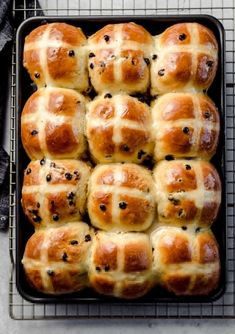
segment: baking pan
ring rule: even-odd
[[[144,303],[150,304],[161,303],[202,303],[211,302],[221,297],[225,291],[226,285],[226,264],[227,260],[226,255],[226,185],[225,146],[225,122],[226,118],[225,101],[225,35],[223,25],[215,18],[208,15],[166,15],[164,16],[86,16],[75,17],[71,16],[51,17],[37,17],[31,18],[23,22],[17,30],[16,41],[16,146],[16,248],[16,285],[19,292],[23,298],[29,301],[37,303],[119,303],[131,304]],[[27,72],[23,67],[23,49],[25,37],[35,28],[46,23],[59,22],[63,22],[80,27],[88,37],[108,23],[130,22],[131,21],[144,26],[152,35],[156,35],[162,32],[168,27],[176,23],[185,22],[195,22],[203,24],[212,30],[217,40],[219,47],[219,54],[218,69],[213,83],[208,91],[208,95],[212,98],[218,108],[220,115],[221,127],[219,144],[216,155],[213,157],[212,162],[219,172],[222,183],[222,199],[221,206],[218,217],[212,226],[213,231],[220,247],[221,271],[221,275],[218,288],[211,294],[207,296],[176,296],[167,292],[159,287],[156,287],[143,297],[135,300],[128,301],[99,295],[91,289],[87,289],[83,291],[67,295],[54,296],[42,294],[31,288],[26,279],[21,261],[26,243],[28,239],[34,232],[33,226],[29,223],[24,215],[21,205],[21,192],[23,181],[23,172],[29,162],[29,160],[22,146],[20,135],[20,118],[23,107],[26,101],[35,89]]]

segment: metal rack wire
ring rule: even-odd
[[[234,223],[235,219],[235,184],[234,180],[235,170],[235,154],[234,150],[235,134],[235,118],[233,112],[235,105],[235,7],[234,0],[151,0],[119,0],[44,0],[40,0],[41,8],[35,0],[33,6],[28,4],[27,0],[20,1],[14,0],[13,5],[13,15],[18,24],[30,16],[42,15],[42,9],[44,15],[121,15],[198,14],[209,14],[219,18],[226,30],[226,103],[227,107],[226,132],[227,200],[227,251],[228,257],[227,290],[223,297],[212,303],[183,304],[171,303],[148,305],[103,304],[93,305],[88,303],[80,305],[68,304],[59,305],[33,304],[23,300],[16,289],[15,282],[14,262],[15,246],[15,168],[15,115],[16,111],[15,104],[15,66],[16,62],[15,45],[13,47],[12,57],[11,84],[10,147],[11,164],[10,169],[10,225],[9,246],[12,265],[12,271],[9,284],[9,312],[11,317],[18,320],[76,318],[80,319],[123,318],[235,318],[235,228]]]

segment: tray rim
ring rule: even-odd
[[[176,22],[170,24],[180,23],[180,21],[189,22],[203,20],[213,23],[216,28],[219,35],[219,41],[217,40],[221,50],[219,65],[221,73],[221,85],[220,89],[221,101],[220,106],[218,107],[220,115],[220,144],[222,145],[221,156],[222,167],[220,171],[220,177],[224,177],[221,181],[222,185],[222,200],[220,210],[224,210],[223,218],[225,218],[225,224],[223,232],[223,244],[224,248],[220,251],[220,262],[224,257],[226,260],[222,267],[221,276],[222,283],[213,295],[205,296],[183,296],[157,297],[153,300],[146,300],[145,296],[140,298],[129,300],[105,296],[97,294],[97,297],[84,297],[74,296],[73,294],[55,295],[44,294],[43,297],[35,297],[25,292],[20,283],[20,273],[21,259],[18,252],[19,242],[19,204],[16,204],[16,240],[15,257],[16,261],[15,265],[16,269],[16,286],[19,293],[24,299],[30,302],[35,303],[61,304],[65,303],[72,304],[76,303],[84,304],[88,303],[97,304],[108,304],[106,303],[135,305],[140,303],[143,305],[153,305],[157,303],[161,304],[168,303],[172,304],[191,303],[189,304],[203,303],[207,304],[215,301],[222,297],[226,291],[227,265],[227,200],[226,193],[227,189],[226,184],[227,179],[226,162],[225,156],[226,154],[226,107],[225,64],[226,60],[225,37],[225,30],[223,24],[214,16],[207,14],[199,14],[195,15],[191,14],[155,15],[83,15],[77,16],[73,15],[49,16],[37,16],[29,18],[22,22],[19,26],[16,33],[16,136],[15,140],[16,144],[16,203],[20,203],[21,191],[18,186],[20,174],[17,167],[19,160],[19,150],[20,134],[19,127],[20,121],[19,112],[19,94],[20,88],[19,71],[22,66],[19,62],[20,44],[20,40],[22,32],[28,24],[32,23],[39,22],[38,26],[43,23],[64,22],[74,25],[70,21],[95,21],[100,22],[109,20],[109,23],[118,22],[128,22],[138,20],[146,21],[151,20],[155,21],[160,20],[175,20]],[[108,25],[108,22],[103,23]]]

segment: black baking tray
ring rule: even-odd
[[[89,16],[33,17],[23,22],[17,30],[16,41],[16,156],[16,264],[16,285],[19,292],[23,298],[29,301],[37,303],[120,303],[124,302],[133,304],[146,303],[150,304],[161,303],[190,303],[194,302],[199,303],[213,302],[219,298],[224,294],[226,287],[226,264],[227,260],[226,253],[226,191],[225,140],[225,122],[226,118],[225,99],[225,33],[222,24],[214,17],[207,15],[165,15],[161,16]],[[108,23],[130,22],[131,21],[144,26],[152,35],[156,35],[162,32],[168,27],[176,23],[185,22],[198,22],[210,28],[215,34],[219,47],[219,57],[218,68],[215,79],[208,92],[208,94],[216,104],[220,112],[221,128],[219,144],[216,154],[212,160],[220,175],[222,183],[222,201],[221,206],[217,220],[213,224],[212,229],[216,237],[220,247],[221,269],[221,276],[218,288],[211,295],[205,296],[176,296],[165,291],[158,287],[154,288],[150,293],[143,297],[138,299],[129,301],[98,295],[91,289],[87,289],[81,292],[65,295],[55,296],[42,294],[31,288],[26,279],[21,261],[26,243],[28,239],[33,233],[33,228],[24,215],[20,202],[23,179],[23,171],[29,162],[29,160],[22,146],[20,135],[20,118],[23,107],[26,101],[35,89],[26,70],[23,67],[23,49],[25,37],[36,27],[46,23],[59,22],[64,22],[76,26],[81,27],[87,37]]]

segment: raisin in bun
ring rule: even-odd
[[[86,99],[82,95],[71,89],[57,88],[41,88],[31,95],[24,107],[21,117],[21,137],[24,148],[31,160],[41,159],[45,156],[52,159],[80,158],[86,150],[86,141],[84,136],[85,124]]]
[[[154,231],[151,236],[153,251],[153,271],[158,282],[161,286],[177,295],[208,295],[217,288],[220,275],[220,263],[218,246],[214,236],[210,230],[182,230],[181,228],[165,226]]]
[[[89,181],[88,192],[88,212],[92,225],[103,230],[114,231],[142,231],[148,228],[152,223],[154,216],[155,207],[154,203],[153,184],[152,178],[150,172],[144,168],[134,164],[111,164],[107,165],[98,165],[94,170]]]
[[[140,297],[146,294],[153,285],[152,264],[152,252],[149,237],[143,233],[122,233],[120,234],[112,232],[98,232],[95,236],[92,244],[89,271],[89,277],[91,285],[98,293],[128,299]]]
[[[53,23],[40,26],[35,29],[25,38],[23,63],[30,75],[31,79],[35,82],[38,87],[53,86],[69,88],[73,88],[82,91],[86,91],[89,85],[88,81],[87,60],[86,46],[87,40],[81,29],[65,23]]]
[[[150,48],[152,47],[153,39],[151,35],[143,27],[132,22],[128,23],[112,24],[107,25],[98,31],[88,39],[89,58],[89,63],[88,67],[92,85],[98,93],[109,92],[118,92],[123,91],[129,94],[138,93],[142,93],[147,90],[149,83],[149,62]]]
[[[139,101],[135,98],[125,95],[116,95],[106,94],[106,95],[97,97],[97,98],[88,104],[86,118],[86,134],[88,139],[89,147],[93,160],[100,163],[119,162],[128,162],[141,163],[146,159],[150,159],[153,149],[153,142],[151,136],[151,116],[149,108],[146,104]]]
[[[197,23],[180,23],[172,26],[165,30],[162,34],[155,37],[155,45],[151,61],[151,91],[152,95],[165,93],[175,91],[191,91],[208,89],[212,82],[216,73],[218,61],[218,45],[215,37],[211,30]]]
[[[37,228],[55,226],[65,223],[67,221],[78,221],[84,214],[86,209],[87,189],[87,185],[90,174],[90,169],[84,162],[73,160],[46,160],[44,159],[40,161],[31,161],[25,171],[22,192],[22,206],[25,214],[29,220]]]
[[[27,242],[22,262],[25,272],[26,277],[30,284],[38,291],[48,294],[62,294],[75,292],[85,288],[89,285],[88,274],[87,276],[89,255],[93,236],[93,231],[85,222],[77,222],[75,223],[67,223],[66,225],[56,228],[49,228],[36,231]]]
[[[216,107],[211,99],[205,95],[201,94],[183,93],[168,93],[158,98],[151,108],[153,122],[152,126],[155,145],[154,156],[157,161],[164,159],[166,156],[171,155],[177,158],[188,157],[196,157],[202,159],[210,160],[216,151],[219,137],[220,125],[219,115]]]
[[[215,168],[209,162],[196,160],[174,160],[170,161],[161,161],[154,170],[155,190],[159,223],[181,226],[191,224],[195,224],[199,226],[210,226],[216,218],[217,216],[221,200],[221,185],[219,176]]]

